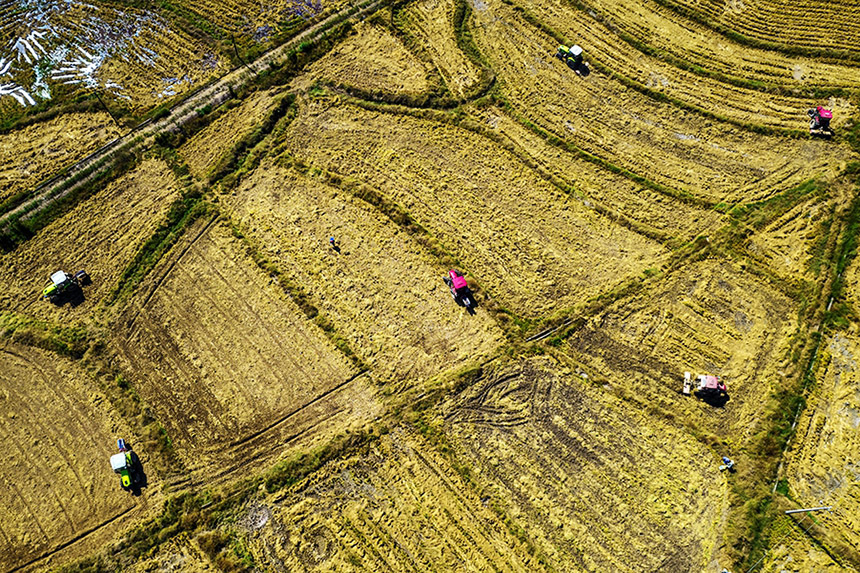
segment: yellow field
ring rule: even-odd
[[[854,87],[860,79],[860,68],[847,62],[815,60],[807,57],[794,57],[737,43],[709,28],[660,5],[653,0],[590,0],[586,3],[602,18],[608,18],[615,27],[656,48],[663,50],[689,63],[736,78],[756,80],[788,87]],[[778,42],[791,43],[797,38],[780,34]],[[792,17],[796,12],[794,4],[791,10],[785,11]],[[839,4],[821,3],[820,9]],[[736,2],[737,7],[746,2]],[[817,41],[814,47],[822,47]]]
[[[332,427],[344,426],[374,411],[372,391],[348,361],[323,334],[244,253],[240,243],[219,223],[199,221],[174,250],[172,256],[155,269],[116,325],[114,343],[129,379],[160,417],[188,470],[216,480],[239,468],[248,472],[249,462],[278,455],[283,450],[271,448],[272,439],[287,444],[320,425],[310,436],[313,441]]]
[[[251,506],[240,522],[249,528],[248,537],[256,560],[264,568],[286,567],[290,571],[331,571],[346,572],[358,570],[380,572],[429,571],[535,571],[538,566],[477,494],[470,490],[445,460],[418,436],[400,428],[396,428],[368,452],[353,456],[327,467],[294,491],[267,504]]]
[[[588,47],[588,56],[596,59],[616,72],[653,90],[733,121],[789,129],[803,129],[808,121],[806,110],[824,102],[808,97],[769,95],[764,102],[760,91],[735,86],[679,69],[656,58],[646,57],[637,49],[619,39],[608,27],[594,19],[590,14],[580,11],[564,0],[544,0],[528,3],[526,7],[535,17],[570,40]],[[853,111],[845,100],[835,111],[835,117],[843,125]],[[846,68],[853,73],[850,80],[860,80],[860,68]]]
[[[679,429],[643,413],[550,358],[539,358],[487,370],[484,378],[445,408],[446,427],[458,444],[457,449],[475,468],[476,477],[525,529],[556,570],[621,571],[700,571],[716,556],[726,498],[726,478],[717,471],[718,457]]]
[[[458,97],[464,97],[480,78],[480,72],[459,49],[454,36],[453,23],[454,0],[421,0],[409,4],[402,12],[403,21],[409,30],[429,53],[433,61],[452,93]]]
[[[130,571],[543,572],[798,573],[860,570],[860,289],[855,240],[859,217],[856,133],[860,50],[852,44],[859,6],[810,0],[791,6],[760,0],[411,0],[346,11],[242,71],[222,77],[219,88],[248,96],[217,109],[204,128],[192,109],[181,137],[141,137],[132,168],[103,186],[44,212],[32,235],[25,224],[3,229],[0,283],[0,571]],[[196,1],[153,11],[100,7],[91,22],[79,19],[86,7],[69,7],[84,37],[100,25],[117,50],[101,61],[98,80],[118,79],[131,111],[142,112],[225,72],[235,35],[235,56],[261,52],[288,33],[351,3],[296,0],[271,5]],[[0,204],[118,135],[104,114],[78,113],[7,133],[0,148]],[[122,492],[107,463],[118,436],[137,442],[151,481],[138,497]],[[88,270],[83,301],[59,307],[38,300],[51,272]],[[834,108],[834,139],[807,137],[806,109],[820,103]],[[451,268],[462,270],[474,290],[477,309],[461,308],[442,279]],[[684,395],[684,374],[718,376],[728,387],[727,396]],[[582,45],[592,73],[583,78],[554,56],[560,41]],[[829,505],[833,513],[791,517],[785,509]],[[220,105],[204,90],[189,108]],[[182,123],[175,109],[164,123]]]
[[[6,344],[0,348],[0,464],[3,486],[0,492],[0,566],[5,572],[32,563],[40,567],[51,562],[42,560],[73,543],[72,551],[93,550],[116,534],[133,517],[139,515],[147,504],[120,490],[119,479],[110,472],[109,456],[116,452],[116,439],[123,436],[133,448],[136,441],[125,422],[111,410],[109,403],[86,372],[70,361],[47,352],[21,346]]]
[[[660,244],[636,234],[563,194],[490,140],[460,128],[404,116],[382,114],[342,105],[311,104],[304,106],[286,134],[286,146],[300,160],[368,183],[401,205],[458,257],[480,286],[504,306],[531,317],[553,309],[573,306],[616,282],[656,265],[667,252]],[[598,266],[589,264],[595,259],[606,263]]]
[[[540,137],[516,121],[499,108],[489,108],[482,110],[473,110],[481,123],[502,136],[542,168],[575,188],[577,200],[581,201],[585,206],[599,208],[611,218],[619,222],[627,221],[633,229],[665,240],[676,239],[687,241],[718,226],[722,218],[718,211],[688,204],[678,199],[667,196],[599,166],[553,147]]]
[[[93,113],[77,113],[64,115],[52,120],[31,125],[0,136],[0,203],[19,192],[30,190],[41,181],[48,178],[51,173],[81,158],[119,136],[119,131],[106,112]]]
[[[523,20],[514,10],[498,0],[487,0],[485,10],[474,11],[477,45],[490,61],[502,85],[503,93],[519,113],[539,126],[597,156],[670,187],[684,189],[715,202],[759,199],[792,187],[815,175],[833,176],[851,152],[848,148],[821,141],[796,141],[756,134],[720,124],[647,97],[595,72],[586,81],[578,77],[565,65],[552,57],[557,44]]]
[[[0,255],[0,279],[6,287],[0,297],[1,305],[10,310],[22,311],[51,320],[79,320],[85,309],[91,310],[114,287],[140,247],[163,221],[172,201],[178,197],[179,189],[174,174],[162,160],[147,159],[129,173],[121,177],[52,223],[33,238],[14,251]],[[62,269],[71,274],[84,268],[94,283],[84,289],[86,301],[75,310],[69,304],[59,308],[39,299],[52,273]]]
[[[239,140],[259,125],[277,102],[277,90],[257,91],[240,105],[224,114],[198,133],[180,148],[179,153],[185,161],[191,173],[197,178],[203,178],[233,146]]]
[[[356,27],[356,34],[343,41],[330,52],[308,67],[307,76],[302,81],[321,80],[359,89],[366,92],[382,92],[390,94],[418,95],[428,91],[430,87],[426,77],[429,70],[423,62],[414,55],[395,37],[385,30],[376,26],[361,24]]]
[[[744,0],[726,4],[717,0],[677,0],[678,5],[702,15],[714,22],[752,38],[787,45],[857,52],[857,45],[851,41],[860,35],[860,9],[854,2],[843,0],[832,2],[820,0],[804,0],[792,4],[789,11],[783,3],[770,0]]]
[[[796,305],[773,286],[739,269],[729,262],[711,260],[693,264],[668,276],[653,289],[623,301],[592,319],[589,324],[571,337],[569,350],[588,376],[620,390],[622,394],[664,409],[704,430],[719,435],[731,435],[733,440],[744,441],[750,437],[754,421],[761,416],[764,400],[785,374],[789,338],[796,327]],[[729,402],[723,407],[716,407],[681,393],[685,371],[716,375],[728,385]]]
[[[415,240],[370,206],[324,183],[270,163],[264,163],[255,174],[242,183],[232,202],[235,215],[249,235],[265,247],[265,256],[277,263],[287,277],[310,294],[315,305],[329,317],[351,346],[371,367],[375,378],[381,381],[393,381],[412,384],[487,356],[501,344],[501,332],[484,310],[471,317],[453,302],[443,281],[447,269],[434,262]],[[329,236],[334,236],[341,251],[336,253],[328,244]]]

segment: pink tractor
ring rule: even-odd
[[[823,106],[818,106],[814,109],[809,109],[808,114],[810,117],[810,135],[824,137],[828,138],[834,136],[834,131],[830,126],[830,122],[832,118],[832,111],[824,108]]]
[[[683,393],[687,395],[691,394],[691,390],[697,396],[707,402],[712,403],[716,402],[723,405],[728,398],[727,387],[725,383],[719,380],[718,376],[710,375],[698,375],[694,384],[690,371],[685,373],[683,389]]]
[[[444,279],[445,283],[449,288],[452,296],[457,304],[463,306],[471,312],[476,306],[475,300],[466,280],[460,272],[456,270],[450,270],[448,274]]]

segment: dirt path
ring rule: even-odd
[[[335,13],[282,45],[269,51],[247,66],[235,69],[215,82],[192,94],[186,99],[172,108],[168,117],[157,121],[147,120],[125,135],[116,139],[37,187],[33,199],[5,214],[0,220],[0,228],[6,227],[11,217],[28,219],[54,201],[65,196],[89,182],[94,175],[82,176],[88,169],[98,171],[109,164],[112,155],[124,150],[131,151],[150,146],[158,133],[184,124],[197,114],[197,110],[206,106],[216,107],[231,97],[229,91],[250,82],[255,75],[269,68],[270,64],[283,62],[290,50],[303,43],[318,37],[346,15],[348,19],[358,19],[377,8],[382,0],[362,0]],[[64,183],[78,176],[83,178],[64,189]]]

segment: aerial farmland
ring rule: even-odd
[[[783,573],[860,571],[860,262],[860,5],[851,2],[751,0],[347,0],[80,2],[1,0],[0,16],[0,572],[220,571],[225,572],[576,572]]]

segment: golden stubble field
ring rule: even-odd
[[[374,416],[378,407],[374,402],[373,388],[323,334],[245,254],[242,247],[225,226],[214,220],[199,220],[173,252],[152,274],[117,322],[113,341],[123,370],[165,426],[191,480],[217,480],[238,470],[247,472],[259,458],[279,455],[285,445],[297,441],[305,446],[327,433],[347,427],[356,419]],[[279,449],[271,449],[272,440],[281,445]]]
[[[4,571],[32,565],[40,569],[57,562],[49,557],[69,545],[71,553],[96,549],[145,513],[149,501],[132,497],[119,488],[119,480],[112,475],[108,458],[115,450],[116,437],[124,437],[134,448],[136,440],[127,423],[112,409],[105,395],[87,372],[71,361],[48,352],[19,345],[4,343],[0,351],[0,473],[4,486],[0,501],[0,566]],[[148,476],[153,490],[157,488],[157,476]],[[61,553],[55,557],[61,561],[69,558]]]
[[[664,1],[520,2],[417,0],[367,19],[285,85],[247,92],[176,150],[148,154],[129,172],[85,198],[0,259],[4,324],[26,324],[32,331],[5,331],[0,361],[4,491],[0,495],[0,567],[44,569],[102,550],[101,570],[111,570],[117,554],[127,570],[418,571],[738,571],[737,533],[750,518],[743,496],[775,485],[752,469],[774,398],[800,376],[800,341],[816,327],[807,323],[854,192],[844,168],[856,155],[846,143],[797,137],[806,124],[805,108],[821,102],[835,107],[840,132],[856,109],[845,97],[817,98],[812,90],[846,89],[856,83],[858,67],[846,61],[750,47]],[[813,385],[783,465],[776,506],[834,504],[811,535],[788,517],[772,520],[764,571],[843,570],[838,551],[856,549],[858,517],[856,326],[823,333]],[[47,152],[68,161],[113,136],[103,117],[66,116],[3,136],[12,196],[50,173]],[[163,432],[162,451],[152,451],[150,485],[138,499],[121,492],[106,463],[118,436],[136,439],[139,421],[120,414],[111,384],[117,384]],[[36,299],[56,268],[91,272],[84,305],[56,308]],[[683,372],[719,375],[729,386],[729,400],[717,406],[681,393]],[[549,30],[585,45],[587,57],[602,64],[582,79],[552,56],[556,42]],[[253,8],[234,1],[218,12],[241,34],[260,27],[287,5]],[[149,539],[119,535],[170,513],[163,498],[208,500]],[[125,283],[122,274],[168,219],[176,232],[137,282]],[[465,271],[480,304],[473,314],[455,304],[441,278],[452,265]],[[90,346],[82,359],[42,349],[62,327],[78,327]],[[233,147],[263,125],[281,96],[296,101],[249,155]],[[167,216],[181,196],[203,214],[184,226]],[[205,512],[226,490],[245,497],[215,517]],[[210,188],[206,178],[228,159],[238,172]],[[720,455],[731,455],[741,467],[735,475],[719,471]],[[637,47],[632,37],[672,56],[657,58]],[[845,278],[853,302],[858,272],[851,266]],[[358,444],[321,460],[334,443]],[[214,8],[197,2],[195,12],[215,18]],[[176,57],[197,62],[194,44]]]
[[[527,168],[514,155],[498,148],[493,141],[461,128],[400,115],[367,111],[352,106],[314,103],[305,106],[286,134],[286,146],[298,160],[371,185],[404,207],[447,248],[452,250],[463,266],[503,306],[530,317],[548,313],[549,309],[570,307],[583,298],[594,295],[606,285],[643,272],[647,267],[658,266],[668,252],[661,244],[637,234],[571,198]],[[595,259],[606,264],[592,265]]]

